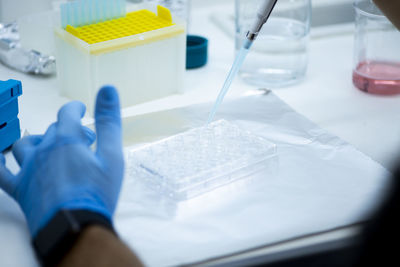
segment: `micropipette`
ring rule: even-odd
[[[250,29],[247,33],[246,38],[242,47],[235,59],[235,60],[223,86],[211,111],[207,123],[210,123],[213,119],[215,115],[218,108],[222,102],[225,96],[228,91],[230,86],[237,74],[246,56],[254,41],[255,41],[263,26],[267,21],[277,1],[278,0],[264,0],[261,7],[257,13],[257,17],[254,23]]]

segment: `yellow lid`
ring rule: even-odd
[[[65,30],[80,39],[89,44],[93,44],[134,35],[159,29],[175,25],[172,21],[172,18],[170,12],[166,7],[158,6],[158,15],[148,10],[141,10],[128,13],[125,17],[123,17],[107,21],[78,27],[74,27],[68,24]]]
[[[94,24],[79,27],[75,27],[68,25],[65,30],[61,28],[56,28],[55,33],[59,38],[81,50],[89,53],[93,55],[97,55],[111,52],[159,41],[177,36],[185,35],[185,25],[178,22],[173,23],[170,11],[166,7],[158,6],[157,15],[148,10],[141,10],[129,13],[124,17]]]

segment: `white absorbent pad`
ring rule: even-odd
[[[186,264],[200,261],[274,243],[280,241],[329,230],[363,221],[379,201],[389,175],[385,169],[347,143],[323,130],[294,111],[273,94],[259,96],[252,96],[224,102],[215,120],[223,119],[276,146],[277,168],[275,173],[269,170],[260,171],[215,188],[209,188],[197,196],[183,197],[178,201],[146,182],[146,177],[132,173],[132,164],[146,162],[145,166],[160,166],[164,167],[153,172],[166,174],[163,179],[173,179],[164,188],[173,185],[175,189],[184,188],[176,184],[177,173],[170,169],[172,159],[166,160],[165,164],[151,162],[151,158],[134,159],[128,156],[130,152],[139,149],[150,153],[154,160],[161,160],[167,157],[160,152],[147,150],[153,143],[204,125],[212,104],[194,106],[130,118],[124,121],[127,158],[126,173],[121,196],[115,219],[117,229],[123,239],[148,266],[165,266]],[[183,146],[180,152],[196,150],[195,148]],[[177,150],[175,143],[169,151]],[[185,179],[189,175],[184,175],[180,178]],[[189,163],[182,161],[182,165]]]

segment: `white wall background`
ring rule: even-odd
[[[353,18],[353,10],[351,6],[353,0],[312,0],[313,6],[313,25],[322,25],[348,21]],[[0,0],[0,22],[10,22],[21,16],[46,10],[51,8],[51,2],[60,1],[58,0]],[[220,4],[224,3],[228,4],[229,3],[234,4],[234,0],[191,0],[193,8]],[[141,0],[127,0],[132,2],[143,1]]]

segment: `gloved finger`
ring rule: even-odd
[[[43,135],[32,135],[23,138],[19,140],[13,145],[12,150],[14,156],[19,165],[22,166],[23,163],[25,158],[34,151],[35,147],[39,145],[42,141],[43,139]]]
[[[46,132],[42,137],[42,141],[40,144],[41,147],[45,147],[50,145],[55,142],[55,138],[58,130],[57,131],[58,123],[54,123],[49,126],[49,127]],[[96,135],[94,131],[87,127],[83,126],[81,126],[81,130],[83,133],[85,137],[85,143],[89,146],[91,146],[96,140]]]
[[[87,145],[90,146],[95,142],[96,138],[96,133],[89,128],[84,126],[83,125],[83,130],[86,137]]]
[[[120,160],[122,157],[122,141],[120,107],[118,94],[115,88],[111,86],[104,86],[98,93],[96,102],[95,115],[97,138],[97,155],[104,160],[106,160],[110,164],[116,160]]]
[[[58,113],[57,133],[63,136],[75,136],[82,137],[82,131],[81,118],[84,116],[86,109],[85,105],[81,102],[77,101],[72,101],[61,108]]]
[[[2,153],[0,153],[0,188],[10,195],[12,195],[13,191],[15,190],[16,182],[16,177],[9,171],[5,165],[5,159]]]
[[[50,125],[43,136],[41,143],[37,146],[40,147],[47,147],[54,143],[56,139],[57,127],[57,123],[54,123]]]

